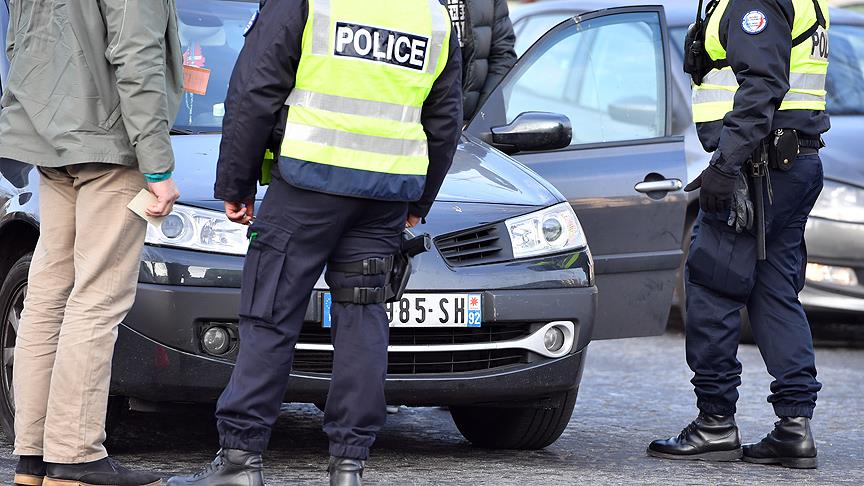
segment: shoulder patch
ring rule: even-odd
[[[753,35],[760,33],[767,27],[768,20],[766,15],[762,12],[758,10],[752,10],[744,15],[742,22],[742,29],[747,33]]]

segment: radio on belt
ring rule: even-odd
[[[335,44],[335,55],[386,63],[417,70],[423,70],[428,50],[429,39],[425,37],[386,29],[341,22],[337,22]]]

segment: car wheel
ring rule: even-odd
[[[562,434],[569,422],[575,405],[578,387],[561,395],[560,406],[553,408],[455,406],[450,408],[451,415],[457,427],[464,437],[476,446],[497,449],[525,449],[532,450],[541,449],[554,443]]]
[[[0,326],[0,344],[2,344],[2,372],[0,372],[0,422],[7,438],[10,442],[14,440],[14,394],[13,383],[14,351],[20,319],[27,291],[27,279],[32,258],[32,254],[27,254],[17,261],[11,268],[5,280],[0,288],[0,308],[2,319]],[[110,397],[108,405],[106,421],[106,430],[111,431],[117,424],[125,411],[128,407],[126,399],[122,397]]]

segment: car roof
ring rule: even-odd
[[[627,0],[550,0],[521,5],[514,9],[511,16],[515,19],[531,14],[555,11],[570,11],[585,12],[610,8],[637,5],[662,5],[666,12],[667,21],[670,27],[679,27],[688,25],[694,21],[697,2],[690,0],[671,0],[639,2],[632,3]],[[847,10],[831,7],[830,12],[830,23],[843,24],[864,25],[864,15]]]

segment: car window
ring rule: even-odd
[[[511,122],[521,113],[529,111],[543,111],[563,114],[569,117],[573,127],[572,145],[653,138],[665,135],[665,68],[660,21],[657,13],[621,13],[588,20],[575,26],[552,33],[530,51],[507,80],[504,89],[507,123]]]
[[[827,111],[833,115],[864,115],[864,27],[849,25],[832,25],[829,31],[829,63],[827,81]]]
[[[574,13],[562,12],[551,12],[541,14],[533,15],[518,22],[515,28],[517,32],[514,48],[519,57],[526,51],[542,36],[553,27],[565,20],[572,17]]]
[[[196,93],[184,92],[175,125],[179,129],[201,132],[221,131],[222,122],[225,112],[224,102],[227,92],[230,76],[245,39],[243,35],[258,8],[258,2],[228,0],[215,2],[211,0],[177,0],[178,26],[184,65],[193,69],[199,76],[198,80],[206,80],[206,88]]]

